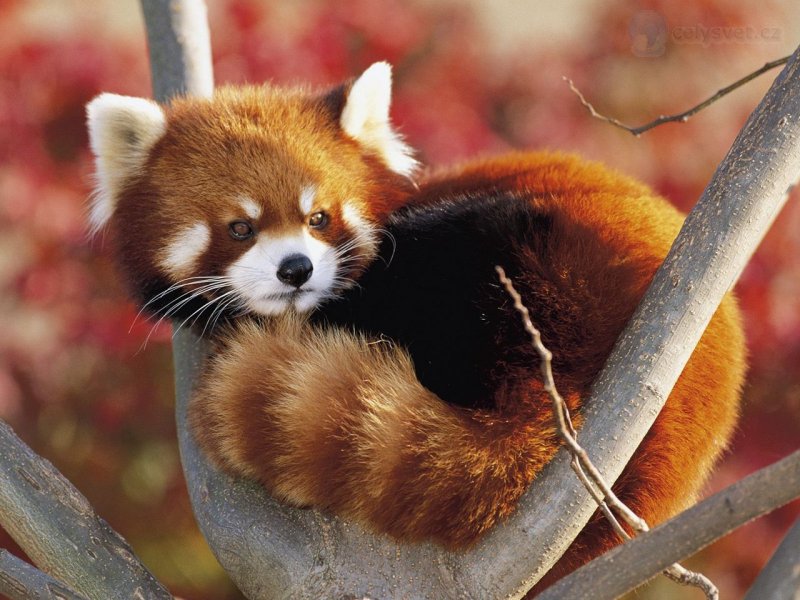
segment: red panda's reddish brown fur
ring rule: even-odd
[[[165,108],[143,100],[103,95],[89,105],[90,137],[98,161],[99,187],[91,212],[94,228],[108,227],[120,265],[135,296],[154,313],[191,321],[198,309],[180,299],[188,297],[211,307],[221,287],[193,293],[196,282],[219,276],[255,248],[293,236],[292,253],[306,242],[348,251],[336,257],[337,279],[319,298],[341,295],[353,278],[368,277],[377,252],[376,231],[409,205],[445,211],[477,199],[478,213],[491,222],[493,206],[523,205],[525,237],[520,247],[501,236],[499,252],[518,266],[515,283],[540,310],[532,315],[554,357],[555,381],[579,424],[583,399],[680,228],[681,214],[646,187],[595,163],[556,153],[521,153],[471,163],[424,177],[416,189],[408,177],[415,165],[409,150],[388,125],[389,65],[375,65],[353,84],[325,93],[268,87],[220,90],[211,100],[180,99]],[[422,365],[412,365],[413,350],[350,330],[279,314],[296,309],[294,287],[281,297],[283,311],[264,311],[266,325],[245,320],[215,333],[222,350],[212,357],[190,405],[191,429],[208,456],[227,471],[260,480],[276,496],[295,505],[324,508],[406,541],[433,540],[452,549],[466,549],[516,508],[517,500],[558,449],[549,399],[543,388],[529,344],[505,295],[498,295],[494,317],[506,330],[496,336],[521,348],[514,361],[490,357],[487,406],[457,406],[459,398],[443,400],[420,383]],[[744,370],[744,347],[736,300],[729,295],[718,309],[662,411],[615,487],[621,499],[653,525],[691,504],[733,431]],[[594,518],[541,586],[617,543],[614,533],[602,520]],[[246,240],[232,239],[230,225],[244,218],[251,219],[255,234]],[[282,290],[274,271],[281,258],[264,253],[262,276]],[[312,228],[308,215],[324,211],[328,226]],[[458,264],[461,250],[440,248],[452,263]],[[428,298],[444,315],[449,309],[442,297]],[[414,253],[413,234],[397,252]],[[311,186],[315,192],[305,208],[302,193]],[[355,110],[345,114],[356,86]],[[223,283],[232,288],[239,282],[227,276]],[[418,263],[429,267],[430,257],[423,254]]]
[[[408,540],[433,539],[451,548],[466,548],[512,510],[520,496],[557,449],[548,396],[544,393],[536,369],[531,365],[528,390],[504,403],[501,417],[490,411],[466,411],[445,404],[419,384],[405,352],[384,343],[371,343],[340,330],[323,331],[283,322],[267,333],[248,325],[237,332],[226,352],[214,359],[192,409],[193,426],[202,446],[225,467],[263,481],[278,497],[297,504],[319,506],[372,525],[377,530]],[[579,410],[582,393],[586,392],[678,231],[682,220],[678,212],[642,185],[602,167],[567,155],[536,152],[477,162],[427,178],[412,201],[426,204],[460,191],[513,191],[529,197],[556,215],[560,243],[550,248],[543,270],[569,264],[571,275],[580,274],[602,305],[581,304],[581,319],[604,334],[589,348],[563,346],[570,332],[559,335],[559,311],[540,316],[557,361],[569,365],[556,371],[557,382],[574,412]],[[744,348],[740,319],[734,298],[728,295],[716,313],[658,419],[615,487],[621,498],[652,525],[690,505],[730,436],[736,419],[744,369]],[[618,543],[613,532],[600,520],[594,519],[548,577],[553,579]],[[631,266],[611,273],[604,266],[614,255]],[[575,310],[574,299],[563,297],[563,311]],[[593,253],[578,251],[583,239],[592,244]],[[592,255],[598,264],[574,264]],[[599,247],[584,234],[588,230],[600,240]],[[529,256],[532,267],[541,259]]]

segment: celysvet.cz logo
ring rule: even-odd
[[[641,57],[655,57],[663,55],[666,49],[668,33],[666,21],[660,13],[653,11],[641,11],[634,14],[630,21],[628,30],[631,42],[631,50],[634,55]]]
[[[744,43],[749,42],[772,41],[776,42],[780,40],[780,29],[775,27],[727,26],[709,26],[697,25],[688,27],[675,27],[670,30],[670,37],[676,43],[694,43],[706,45],[721,43]]]
[[[631,46],[631,52],[637,57],[661,57],[666,51],[668,43],[709,45],[713,44],[732,43],[777,42],[781,40],[781,29],[777,27],[763,26],[710,26],[702,24],[669,26],[661,13],[647,10],[635,13],[630,20],[628,30]]]

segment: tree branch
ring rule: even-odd
[[[87,597],[102,600],[109,598],[134,597],[138,593],[154,599],[168,599],[173,597],[136,558],[127,542],[98,517],[84,496],[47,461],[38,456],[16,436],[7,424],[0,422],[0,508],[0,524],[40,568]]]
[[[797,595],[800,588],[800,518],[786,535],[783,540],[746,595],[744,600],[759,600],[767,598],[774,600],[797,600]],[[781,481],[776,485],[784,485]]]
[[[0,594],[6,596],[11,600],[86,600],[86,598],[76,593],[63,584],[45,574],[4,549],[0,549]]]
[[[564,598],[616,598],[647,581],[673,562],[690,556],[717,539],[755,518],[782,506],[800,495],[800,450],[781,460],[743,479],[648,532],[644,533],[617,547],[559,581],[539,595],[538,600],[558,600]],[[753,596],[753,598],[776,598],[771,593]],[[795,547],[795,554],[791,559],[797,564],[798,559]]]
[[[203,0],[140,0],[147,33],[153,92],[154,98],[160,102],[168,102],[173,96],[186,94],[201,97],[210,96],[214,86],[209,32],[206,7]]]
[[[696,114],[731,92],[752,80],[769,71],[788,62],[790,55],[764,64],[763,66],[720,90],[702,102],[683,112],[671,115],[662,115],[652,121],[636,127],[627,125],[615,118],[604,115],[598,112],[594,107],[584,96],[571,79],[565,76],[561,79],[567,82],[571,90],[578,98],[581,103],[589,112],[591,116],[628,132],[637,137],[643,133],[668,122],[678,122],[683,123]]]

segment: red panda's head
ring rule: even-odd
[[[270,316],[293,308],[304,313],[351,284],[365,266],[375,257],[382,221],[407,200],[416,163],[411,152],[390,125],[391,72],[388,63],[375,63],[353,82],[319,94],[302,88],[252,87],[221,89],[210,99],[176,99],[167,107],[145,99],[102,94],[89,103],[87,110],[91,147],[95,155],[97,187],[91,203],[90,222],[94,231],[105,229],[116,250],[118,261],[138,299],[169,316],[184,316],[187,310],[222,310],[223,306]]]

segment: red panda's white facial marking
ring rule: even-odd
[[[365,219],[357,206],[351,202],[347,202],[343,204],[342,213],[342,217],[346,224],[355,232],[370,235],[374,234],[374,227]]]
[[[198,223],[182,230],[171,240],[161,253],[160,264],[170,274],[177,278],[184,278],[192,272],[198,259],[207,251],[211,238],[211,231],[206,223]]]
[[[299,200],[300,210],[303,215],[308,215],[311,213],[314,203],[317,191],[314,186],[307,186],[301,191]]]
[[[239,296],[240,303],[253,312],[266,315],[279,314],[291,309],[301,312],[307,312],[332,295],[336,284],[338,260],[336,249],[305,231],[298,234],[272,237],[267,233],[260,234],[257,242],[230,265],[226,271],[225,276]],[[301,274],[286,274],[285,270],[290,263],[296,265],[294,273],[300,268]]]
[[[345,202],[342,207],[341,214],[343,221],[353,233],[353,243],[356,243],[364,249],[368,255],[374,255],[377,251],[379,230],[363,216],[362,211],[352,202]]]
[[[246,196],[240,196],[239,202],[245,215],[253,221],[257,221],[262,215],[263,209],[259,204],[252,199]]]

